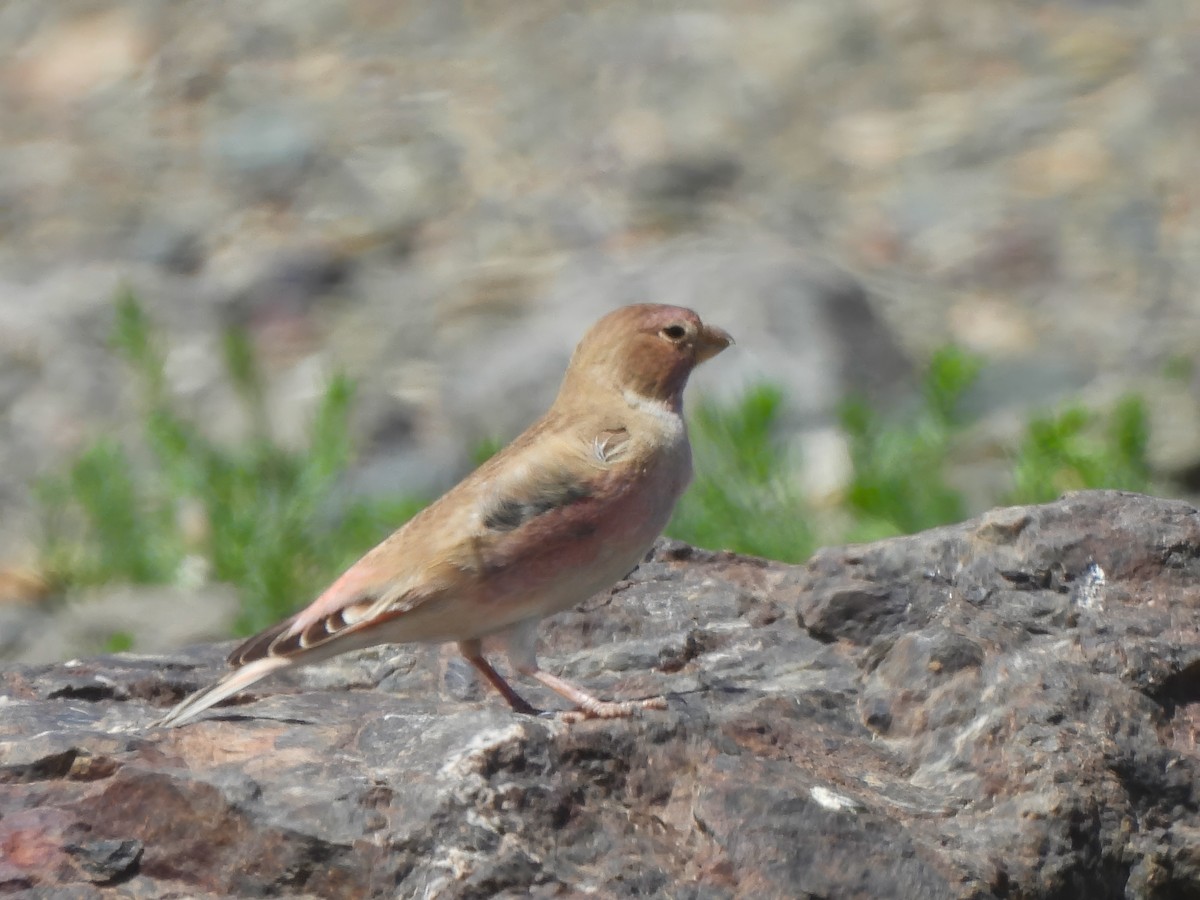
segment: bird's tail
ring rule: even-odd
[[[165,727],[174,727],[190,721],[205,710],[260,680],[278,669],[294,665],[294,660],[284,657],[264,657],[248,663],[230,672],[213,684],[200,690],[186,698],[160,719],[154,722],[152,726]]]

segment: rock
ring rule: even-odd
[[[741,174],[738,162],[727,156],[713,155],[697,157],[660,160],[645,164],[633,174],[631,187],[632,201],[635,208],[634,220],[644,227],[662,227],[667,230],[681,230],[696,226],[705,203],[719,197],[730,189]]]
[[[21,64],[16,67],[16,85],[35,99],[46,103],[67,104],[80,101],[114,83],[136,74],[150,54],[149,36],[136,20],[136,16],[127,11],[108,10],[97,14],[78,16],[45,28],[25,47]]]
[[[209,585],[200,592],[161,586],[112,586],[85,592],[57,610],[29,609],[24,617],[0,607],[0,657],[26,663],[45,663],[101,652],[115,639],[140,652],[159,652],[188,643],[218,639],[231,633],[238,615],[238,602],[234,591],[227,586]],[[10,641],[3,632],[10,627],[13,633]]]
[[[30,640],[30,636],[41,630],[52,628],[53,618],[49,611],[32,604],[2,603],[0,607],[0,659],[12,659],[15,653],[23,651]]]
[[[250,109],[234,116],[214,130],[208,150],[214,162],[220,167],[246,191],[263,198],[280,199],[288,197],[297,187],[318,155],[317,143],[307,116],[299,112],[292,114],[272,109]]]
[[[192,725],[165,732],[148,724],[170,704],[218,674],[226,646],[204,646],[157,656],[114,655],[63,665],[0,669],[0,887],[44,896],[123,897],[300,895],[325,897],[672,896],[700,898],[802,896],[933,898],[1182,897],[1200,892],[1197,731],[1200,726],[1200,512],[1184,503],[1113,492],[1085,492],[1045,506],[997,510],[964,524],[873,544],[822,551],[801,568],[662,542],[629,581],[544,625],[547,666],[618,698],[667,692],[671,709],[635,719],[565,725],[553,718],[515,716],[491,695],[470,690],[448,647],[377,648],[270,680]]]

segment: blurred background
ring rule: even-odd
[[[591,322],[618,304],[647,301],[685,304],[735,334],[738,345],[699,372],[692,389],[700,480],[671,531],[684,539],[801,561],[819,543],[880,537],[1083,486],[1111,484],[1190,497],[1200,488],[1200,297],[1200,6],[1181,0],[940,0],[516,3],[296,0],[217,4],[195,0],[4,0],[0,5],[0,656],[34,661],[108,649],[152,650],[259,627],[312,598],[333,573],[533,419],[550,401],[572,346]]]

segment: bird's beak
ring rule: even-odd
[[[715,356],[734,343],[733,338],[724,330],[716,326],[706,325],[699,332],[696,345],[696,355],[697,365]]]

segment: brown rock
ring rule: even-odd
[[[1182,503],[1113,492],[1089,492],[905,538],[822,552],[801,568],[663,543],[628,583],[553,621],[545,631],[548,664],[612,696],[668,692],[671,710],[634,720],[564,724],[512,714],[492,697],[471,692],[437,648],[381,649],[270,681],[195,724],[169,732],[146,727],[170,702],[217,674],[224,647],[202,647],[162,657],[118,655],[67,665],[7,668],[0,678],[0,891],[89,898],[190,896],[451,897],[595,896],[952,898],[1179,897],[1200,893],[1196,710],[1200,695],[1200,512]]]

